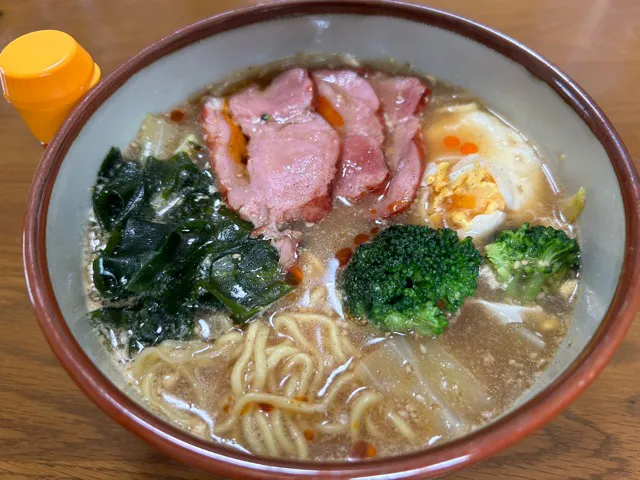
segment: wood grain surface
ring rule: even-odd
[[[27,190],[43,150],[11,108],[0,100],[0,479],[204,479],[213,477],[165,458],[110,420],[80,392],[54,358],[38,328],[28,300],[21,261],[21,233]],[[634,157],[640,158],[640,0],[435,0],[424,3],[467,16],[509,34],[551,60],[581,84],[608,114]],[[611,480],[640,478],[640,323],[636,322],[608,368],[566,412],[542,429],[503,454],[450,477],[457,480],[480,479]],[[223,0],[0,0],[0,48],[17,36],[33,30],[52,28],[70,32],[93,56],[105,74],[152,41],[184,25],[220,11],[256,2]]]

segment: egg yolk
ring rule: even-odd
[[[442,162],[437,165],[435,173],[427,177],[426,181],[430,199],[427,214],[427,219],[430,225],[439,228],[444,226],[456,229],[467,228],[474,217],[481,214],[489,214],[505,208],[505,202],[494,179],[488,171],[477,163],[466,169],[453,179],[449,178],[451,166],[450,162]]]

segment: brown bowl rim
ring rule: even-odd
[[[23,257],[28,291],[41,328],[54,353],[73,379],[91,400],[122,425],[163,452],[190,465],[228,477],[249,479],[308,478],[395,478],[414,479],[440,476],[473,464],[505,448],[540,427],[569,405],[606,365],[627,331],[640,304],[640,182],[631,158],[618,134],[603,112],[579,86],[552,64],[530,49],[501,33],[465,18],[435,9],[387,0],[304,0],[293,2],[276,2],[218,14],[181,29],[152,44],[124,63],[91,91],[73,111],[47,148],[35,174],[29,194],[23,238]],[[605,148],[617,176],[624,203],[626,223],[625,251],[622,269],[615,295],[601,325],[588,345],[560,377],[535,397],[504,417],[467,436],[425,451],[363,462],[304,462],[253,456],[194,437],[149,412],[129,398],[103,375],[84,352],[69,329],[56,301],[49,275],[46,253],[46,220],[51,193],[61,164],[68,150],[85,123],[101,104],[132,75],[159,58],[206,37],[238,27],[282,17],[319,14],[350,14],[398,17],[441,28],[477,41],[522,65],[534,76],[545,82],[579,115]]]

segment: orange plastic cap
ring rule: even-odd
[[[52,30],[44,30],[30,33],[20,37],[8,44],[0,54],[0,78],[5,97],[21,115],[35,136],[42,142],[48,142],[80,98],[100,80],[100,70],[85,49],[81,47],[74,38],[63,32]]]

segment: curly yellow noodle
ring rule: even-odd
[[[280,315],[274,319],[274,326],[276,330],[282,330],[280,327],[284,326],[286,331],[292,336],[294,340],[304,347],[303,349],[311,353],[316,357],[320,357],[320,353],[303,335],[294,319],[287,315]]]
[[[329,389],[323,399],[323,403],[328,404],[332,403],[335,398],[343,386],[347,385],[352,382],[356,381],[356,375],[350,372],[342,375],[336,380],[332,383]]]
[[[273,370],[268,370],[267,373],[267,378],[266,382],[267,390],[273,392],[278,390],[278,385],[277,385],[275,373],[274,374]]]
[[[253,415],[247,414],[242,417],[241,421],[243,436],[248,444],[251,450],[260,455],[264,455],[266,452],[266,447],[255,427],[253,420]]]
[[[365,417],[365,427],[370,435],[377,439],[381,440],[385,438],[385,436],[375,423],[372,418],[372,413],[370,410]]]
[[[257,424],[261,434],[261,439],[264,444],[269,455],[274,456],[279,456],[279,451],[278,444],[272,431],[272,427],[270,423],[263,412],[257,410],[254,415],[255,421]]]
[[[279,364],[281,360],[291,356],[299,352],[299,349],[289,345],[282,345],[272,349],[268,353],[267,364],[267,368],[270,370],[275,368]]]
[[[251,389],[259,391],[263,390],[266,380],[267,367],[266,354],[266,344],[269,331],[267,328],[261,328],[257,336],[254,348],[254,367],[255,373]]]
[[[325,372],[325,368],[323,364],[315,364],[316,371],[310,386],[310,390],[314,392],[319,392],[326,380]]]
[[[315,427],[319,432],[330,435],[334,435],[345,432],[347,427],[346,425],[339,423],[332,423],[328,424],[321,424]]]
[[[284,396],[288,398],[291,398],[297,395],[298,388],[299,384],[300,375],[296,373],[292,373],[289,377],[285,385],[283,392]]]
[[[261,324],[260,322],[253,322],[248,327],[243,351],[240,357],[235,363],[231,373],[231,385],[233,393],[237,396],[240,396],[243,392],[244,388],[241,376],[243,371],[252,355],[256,336]]]
[[[341,342],[339,336],[339,331],[334,321],[326,316],[317,314],[301,313],[297,313],[295,316],[297,320],[301,320],[309,322],[315,322],[327,328],[329,334],[330,346],[333,355],[341,361],[341,362],[346,360],[346,354],[342,351]]]
[[[352,440],[357,440],[360,435],[362,423],[362,418],[367,410],[380,401],[380,396],[376,393],[368,391],[365,391],[356,398],[351,409],[349,423],[350,421],[350,431]]]
[[[290,413],[285,413],[284,416],[286,422],[290,433],[296,445],[298,458],[305,459],[309,457],[309,446],[302,432],[296,423],[292,418]]]
[[[386,439],[391,431],[407,439],[415,438],[415,433],[408,423],[384,403],[380,394],[365,385],[352,366],[360,354],[349,337],[345,322],[323,314],[288,311],[275,316],[270,323],[265,320],[257,320],[247,325],[244,332],[233,330],[221,336],[212,345],[199,341],[185,342],[166,342],[156,347],[144,349],[131,365],[131,374],[137,381],[141,392],[154,408],[191,432],[234,440],[256,454],[304,459],[310,457],[312,445],[303,432],[310,431],[316,436],[348,435],[352,441],[368,435],[378,439]],[[220,358],[228,364],[228,378],[215,381],[217,401],[202,393],[207,391],[206,382],[212,381],[206,372],[215,365],[223,369]],[[190,404],[189,409],[172,402],[161,392],[178,384],[183,389],[180,399]],[[211,421],[207,422],[193,412],[193,407],[197,407],[197,412],[211,415]],[[383,430],[381,423],[389,423],[389,428]]]
[[[388,415],[389,419],[398,431],[400,433],[406,438],[411,439],[415,438],[415,433],[402,417],[395,412],[391,411]]]
[[[281,410],[277,409],[270,414],[270,418],[271,418],[275,436],[279,444],[288,456],[292,457],[296,457],[296,446],[289,437],[286,427],[283,420]]]
[[[300,366],[301,370],[299,378],[298,395],[304,395],[306,394],[313,375],[313,361],[310,355],[300,352],[291,357],[287,362],[283,370],[286,373],[291,372],[295,367]]]

